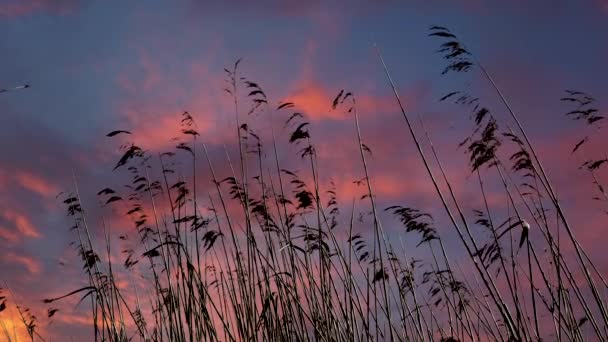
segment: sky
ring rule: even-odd
[[[471,210],[481,204],[475,195],[477,186],[467,165],[467,157],[457,145],[473,127],[467,111],[461,107],[436,101],[443,95],[466,84],[477,91],[500,118],[507,118],[494,93],[478,72],[462,75],[440,75],[446,62],[435,52],[440,42],[427,36],[431,25],[447,26],[459,36],[491,74],[523,122],[574,222],[577,236],[603,270],[608,270],[604,254],[606,217],[601,206],[594,200],[590,175],[579,168],[582,158],[569,152],[587,132],[586,126],[563,115],[572,108],[559,101],[566,89],[577,89],[594,95],[601,110],[608,109],[608,1],[604,0],[449,0],[355,0],[349,1],[247,0],[106,1],[68,0],[0,0],[0,89],[29,84],[31,88],[0,93],[0,287],[10,287],[16,302],[37,312],[40,329],[55,339],[88,336],[91,324],[71,305],[61,306],[62,314],[49,321],[41,299],[82,286],[84,281],[75,250],[68,245],[74,238],[57,193],[74,188],[74,175],[96,223],[103,211],[97,208],[95,193],[109,184],[121,184],[122,176],[111,170],[119,157],[118,142],[104,136],[114,129],[131,130],[137,142],[148,150],[161,152],[172,147],[171,138],[178,134],[180,114],[188,110],[196,119],[202,140],[210,146],[212,159],[222,164],[224,144],[234,148],[235,132],[231,100],[224,91],[224,70],[241,57],[241,74],[261,85],[273,103],[292,101],[308,116],[319,155],[323,182],[333,179],[345,204],[358,193],[351,181],[362,178],[351,114],[331,109],[331,102],[342,88],[356,94],[363,138],[373,152],[371,173],[381,204],[410,203],[441,216],[440,207],[404,127],[373,45],[380,47],[408,111],[422,118],[456,185],[457,193]],[[283,124],[259,117],[251,119],[263,135]],[[600,132],[586,154],[603,153],[607,137]],[[133,228],[116,219],[110,229],[114,237]],[[282,144],[279,154],[287,160],[294,149]],[[10,325],[13,311],[0,313],[0,320]],[[452,236],[452,231],[439,229],[441,235]],[[297,158],[286,163],[300,168]],[[203,179],[210,179],[207,171],[202,170]],[[202,185],[211,190],[211,181]],[[111,211],[102,215],[119,216]]]

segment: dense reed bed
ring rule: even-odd
[[[472,133],[459,145],[466,156],[484,206],[472,212],[465,210],[421,118],[405,109],[380,50],[376,49],[403,124],[403,133],[409,136],[427,176],[416,181],[431,183],[445,219],[440,230],[426,208],[403,203],[380,207],[370,169],[372,151],[360,126],[355,94],[343,89],[327,107],[347,113],[352,122],[352,144],[357,145],[360,179],[354,181],[365,194],[349,203],[339,203],[335,187],[322,183],[313,127],[294,102],[272,102],[260,85],[242,76],[239,61],[226,70],[226,94],[234,106],[235,154],[225,150],[224,166],[213,165],[204,136],[198,134],[196,115],[185,112],[179,117],[182,136],[177,138],[174,150],[156,154],[145,149],[127,129],[107,133],[108,139],[124,142],[114,172],[130,179],[124,187],[105,187],[96,194],[101,204],[123,213],[133,226],[133,234],[113,236],[105,219],[90,218],[80,195],[76,174],[71,189],[60,197],[72,222],[78,255],[82,258],[87,286],[45,300],[49,305],[48,317],[54,316],[63,298],[76,296],[92,309],[91,338],[97,341],[263,341],[369,341],[471,341],[608,340],[607,283],[576,238],[574,222],[568,219],[540,156],[515,112],[486,68],[449,29],[433,26],[429,35],[441,44],[438,53],[446,59],[445,74],[479,73],[501,103],[500,115],[496,115],[468,89],[448,92],[440,101],[454,101],[454,110],[470,112]],[[590,95],[568,90],[562,100],[568,115],[596,132],[603,119]],[[608,201],[608,196],[597,172],[608,160],[586,156],[581,167],[592,175],[600,201]],[[457,236],[462,252],[456,260],[441,238],[448,229]],[[18,310],[32,340],[45,340],[36,331],[35,318],[22,309]],[[287,169],[280,150],[296,150],[300,171]],[[506,210],[494,208],[488,201],[488,187],[500,189]],[[415,240],[425,259],[417,259],[399,243],[401,239]],[[117,285],[117,273],[133,272],[131,288]],[[111,257],[118,245],[128,241],[132,247],[121,251],[121,263]],[[202,167],[211,175],[212,191],[202,193],[210,180],[197,178]],[[593,135],[588,135],[573,147],[573,153],[581,153]],[[271,134],[257,134],[260,124],[271,122]],[[385,229],[388,220],[402,224],[399,231]],[[1,296],[0,310],[4,310],[6,298]]]

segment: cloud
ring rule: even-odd
[[[53,184],[44,179],[39,176],[32,173],[28,171],[21,171],[17,173],[15,177],[21,186],[44,197],[49,197],[57,195],[59,189]]]
[[[261,84],[269,93],[294,102],[312,120],[311,129],[319,154],[321,183],[324,191],[330,178],[334,178],[341,206],[348,207],[353,197],[357,199],[357,207],[368,206],[367,200],[359,200],[366,191],[364,186],[357,187],[352,181],[362,178],[363,174],[351,115],[343,110],[331,110],[331,103],[341,88],[355,87],[364,143],[372,149],[374,155],[370,159],[370,174],[381,210],[386,202],[415,206],[425,211],[438,210],[436,196],[419,161],[388,89],[378,91],[373,82],[348,74],[332,77],[320,71],[319,66],[333,67],[331,59],[321,60],[334,50],[328,50],[324,36],[317,41],[310,39],[303,49],[304,61],[294,66],[300,76],[283,84]],[[125,69],[118,74],[108,73],[116,81],[122,94],[114,98],[101,94],[119,115],[105,122],[114,129],[132,130],[135,142],[155,152],[173,148],[171,138],[181,135],[179,127],[180,114],[187,109],[197,118],[201,140],[210,143],[210,153],[220,180],[231,174],[222,145],[226,142],[230,156],[236,156],[234,118],[229,97],[222,93],[223,75],[220,67],[210,62],[210,56],[194,56],[189,47],[182,49],[141,49],[134,62],[128,58]],[[111,139],[102,136],[108,131],[96,132],[99,146],[84,145],[77,137],[71,145],[62,137],[36,126],[24,126],[12,136],[13,128],[3,128],[0,140],[4,146],[20,145],[26,152],[9,150],[0,162],[0,188],[4,194],[0,198],[0,238],[14,245],[22,241],[24,246],[13,246],[9,254],[10,262],[32,274],[47,275],[50,266],[27,256],[32,254],[25,237],[41,236],[35,224],[48,222],[48,212],[42,211],[40,202],[57,207],[52,198],[62,185],[71,184],[68,170],[76,164],[79,177],[83,182],[85,201],[91,208],[96,202],[95,191],[118,177],[109,171],[117,160],[108,161],[94,152],[105,151]],[[317,17],[329,28],[336,23],[338,10],[353,11],[341,4],[332,11],[324,12],[322,1],[224,1],[198,1],[204,9],[229,6],[271,15]],[[474,178],[467,182],[469,172],[464,154],[449,147],[438,147],[445,160],[458,197],[467,205],[466,209],[483,207]],[[20,16],[37,13],[66,14],[77,7],[78,1],[59,1],[26,0],[14,3],[25,6],[3,13],[4,5],[0,5],[0,16]],[[125,207],[117,203],[114,212],[107,218],[111,233],[135,232],[132,222],[124,217]],[[408,109],[421,109],[428,93],[428,85],[414,84],[411,89],[402,89]],[[279,143],[282,167],[303,169],[306,165],[295,154],[287,155],[291,150],[283,136]],[[209,190],[216,199],[205,161],[199,161],[198,190],[205,198]],[[602,219],[588,216],[589,229],[581,232],[584,243],[598,243]],[[89,315],[67,314],[63,320],[59,315],[56,323],[65,323],[65,331],[91,324]],[[513,82],[506,84],[511,89],[544,89],[541,85],[557,83],[546,81],[534,87],[510,70],[502,68],[513,77]],[[565,173],[557,180],[564,195],[583,187]],[[356,1],[349,4],[363,11],[392,2]],[[216,51],[190,32],[184,32],[188,37],[174,40],[179,42],[202,41],[212,56]],[[491,191],[488,198],[493,209],[505,204],[504,198]],[[63,286],[66,279],[83,280],[76,275],[82,266],[71,266],[76,271],[68,278],[62,270],[57,277]],[[240,219],[242,211],[234,201],[229,201],[229,214]],[[162,46],[175,47],[153,31],[146,33]],[[53,236],[65,235],[62,222],[51,227]],[[170,205],[159,198],[158,211],[166,214]],[[50,285],[41,281],[29,289],[47,291]],[[570,147],[547,145],[559,156]],[[453,138],[458,134],[447,130],[439,131],[442,139]],[[251,117],[252,127],[266,124],[264,118]],[[88,163],[79,163],[81,152],[89,152]],[[118,281],[120,287],[131,285],[131,278]],[[88,217],[99,218],[96,208],[90,209]],[[113,256],[112,261],[120,265],[124,255]],[[536,78],[540,72],[536,66],[528,73]],[[66,254],[79,262],[75,254],[68,248]],[[276,48],[271,55],[282,56],[280,48]],[[64,287],[55,290],[61,294],[68,292]],[[61,3],[73,4],[61,11]],[[192,177],[188,168],[181,176]],[[324,51],[315,60],[317,49]],[[17,122],[18,118],[8,118],[9,123]],[[601,251],[595,244],[589,244],[594,250]],[[432,134],[438,128],[429,124]],[[559,169],[560,165],[555,162],[550,167]],[[553,142],[564,137],[551,136]],[[255,66],[262,70],[268,69],[261,64]],[[273,63],[285,60],[275,57]],[[123,248],[112,248],[116,254]],[[46,250],[35,251],[46,256]]]
[[[221,70],[210,70],[208,66],[199,61],[183,65],[178,68],[169,68],[158,61],[147,50],[140,50],[138,59],[134,68],[118,76],[117,83],[126,96],[117,100],[114,106],[119,114],[119,121],[113,129],[124,129],[132,131],[133,135],[119,137],[123,140],[132,140],[142,148],[159,151],[171,148],[177,144],[172,138],[183,137],[180,125],[181,115],[187,110],[195,120],[197,132],[201,135],[200,141],[207,143],[223,143],[227,137],[234,136],[228,130],[233,118],[230,100],[221,88],[224,83],[224,75]],[[209,56],[202,56],[203,61]]]
[[[40,263],[34,259],[30,257],[22,255],[15,254],[14,252],[9,252],[2,256],[2,260],[7,263],[15,263],[20,265],[24,267],[31,275],[35,275],[40,273],[42,267]]]
[[[0,238],[5,240],[11,244],[13,244],[19,241],[19,235],[17,234],[11,229],[5,228],[7,227],[0,226]]]
[[[25,341],[32,340],[28,333],[25,325],[22,321],[21,315],[19,314],[18,310],[9,303],[8,307],[0,316],[0,331],[2,331],[2,336],[5,337],[5,328],[9,337],[9,341]]]
[[[25,237],[29,237],[38,238],[42,236],[27,217],[21,214],[10,209],[6,209],[0,214],[0,218],[1,218],[9,222]]]
[[[353,115],[345,110],[346,104],[343,108],[332,109],[332,102],[338,94],[338,90],[333,94],[329,89],[314,81],[305,81],[294,86],[294,91],[286,98],[290,101],[295,103],[297,107],[305,112],[308,118],[315,120],[340,120],[349,119]],[[363,94],[357,97],[357,110],[363,113],[372,113],[374,114],[392,112],[396,109],[393,98],[387,96],[377,97]]]

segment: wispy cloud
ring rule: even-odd
[[[41,235],[40,233],[31,222],[25,215],[15,211],[11,209],[6,209],[0,213],[0,217],[7,221],[20,233],[25,237],[39,238]]]
[[[58,187],[43,178],[28,171],[21,171],[16,173],[16,178],[20,185],[27,189],[40,195],[48,198],[54,196],[56,196],[59,191]]]
[[[9,252],[2,256],[2,261],[8,263],[12,263],[17,264],[23,267],[28,271],[30,275],[36,275],[41,272],[42,267],[40,263],[36,260],[31,257],[23,255],[19,255],[13,252]]]

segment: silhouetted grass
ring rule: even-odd
[[[451,227],[457,235],[467,258],[464,271],[449,255],[434,219],[425,209],[402,203],[379,209],[369,168],[371,151],[361,131],[355,94],[342,89],[328,107],[347,112],[352,120],[353,143],[358,147],[361,177],[353,182],[364,190],[364,196],[340,205],[334,185],[323,189],[312,126],[293,102],[272,103],[261,86],[239,75],[240,60],[226,70],[226,91],[234,105],[237,159],[234,165],[226,146],[223,170],[230,174],[221,180],[203,138],[199,135],[194,115],[183,112],[174,150],[155,154],[136,144],[136,137],[124,129],[107,133],[108,138],[127,137],[135,139],[121,146],[122,155],[112,170],[127,174],[131,181],[120,189],[105,187],[97,193],[100,203],[123,213],[133,222],[135,238],[123,234],[118,238],[134,247],[123,250],[124,264],[109,263],[115,244],[103,219],[103,242],[95,241],[75,176],[72,190],[61,197],[72,225],[88,285],[44,302],[52,303],[74,295],[91,304],[94,340],[199,341],[205,340],[334,341],[366,340],[475,341],[585,340],[591,336],[598,340],[608,340],[608,318],[604,296],[608,286],[579,243],[537,153],[513,109],[490,74],[448,28],[432,26],[429,35],[442,40],[439,52],[447,62],[442,74],[480,72],[495,91],[507,116],[496,115],[467,90],[451,91],[440,99],[465,107],[472,120],[472,133],[459,145],[468,156],[471,174],[476,178],[483,207],[466,213],[421,118],[413,116],[404,106],[379,49],[378,54],[405,125],[429,178],[417,180],[431,183]],[[603,120],[591,95],[569,90],[562,100],[578,106],[567,115],[595,130]],[[389,213],[430,257],[416,260],[395,239],[399,232],[386,232],[380,213]],[[117,268],[145,273],[145,294],[134,283],[135,298],[116,285]],[[582,165],[593,177],[600,201],[608,201],[608,196],[596,173],[607,161],[605,157],[587,157]],[[298,172],[286,169],[277,151],[291,144],[303,168]],[[489,205],[487,189],[490,181],[501,190],[508,214]],[[210,175],[213,192],[200,194],[202,169]],[[33,341],[36,337],[35,319],[25,311],[21,314]],[[271,123],[271,136],[262,138],[255,128],[260,120]],[[590,138],[588,134],[571,151],[581,153]],[[274,121],[285,121],[282,133],[275,132]],[[574,251],[575,259],[564,255],[565,248]],[[5,297],[0,297],[0,311],[5,310]],[[48,318],[62,312],[49,308]],[[356,208],[364,208],[358,219]]]

